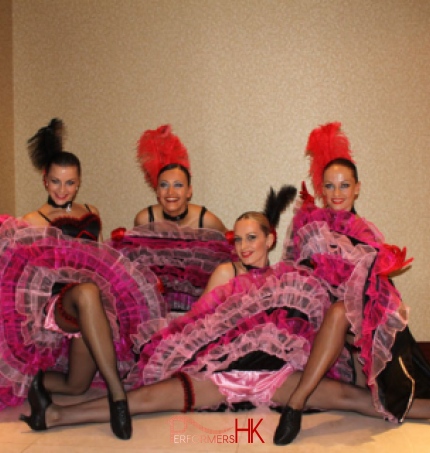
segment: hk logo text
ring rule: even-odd
[[[264,419],[255,420],[249,417],[244,426],[240,426],[237,418],[235,419],[234,426],[223,429],[216,429],[205,427],[188,416],[180,415],[175,415],[170,420],[170,442],[176,444],[194,444],[199,443],[214,444],[239,443],[239,435],[243,433],[241,439],[243,443],[245,438],[247,443],[265,443],[261,435],[258,431]],[[196,429],[201,432],[196,433]]]

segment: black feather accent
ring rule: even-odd
[[[46,168],[55,155],[62,152],[63,138],[63,129],[64,131],[63,122],[59,119],[55,118],[50,121],[49,125],[42,128],[32,137],[28,141],[28,149],[31,161],[37,169],[42,170]]]
[[[293,186],[289,185],[283,185],[277,194],[272,187],[267,196],[265,206],[263,213],[265,214],[268,219],[271,226],[275,228],[278,224],[280,219],[281,214],[291,203],[294,199],[297,193],[297,189]]]

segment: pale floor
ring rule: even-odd
[[[302,430],[295,442],[285,447],[274,446],[271,439],[278,420],[278,414],[265,409],[236,413],[201,413],[179,414],[167,413],[137,416],[133,420],[134,433],[131,440],[123,441],[115,438],[110,430],[109,424],[95,424],[83,426],[63,427],[43,432],[33,432],[22,422],[18,421],[18,417],[21,412],[28,412],[27,402],[22,407],[8,408],[0,413],[0,453],[101,453],[184,452],[224,452],[231,453],[276,452],[287,451],[293,453],[336,452],[361,453],[430,453],[430,421],[420,422],[408,421],[402,425],[394,425],[379,419],[374,419],[354,414],[337,412],[304,415]],[[238,427],[244,429],[252,426],[255,432],[250,438],[245,431],[237,431],[238,437],[236,443],[235,430],[236,422]],[[59,402],[75,401],[70,398]]]

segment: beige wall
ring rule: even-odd
[[[268,188],[286,183],[298,184],[306,177],[307,163],[302,153],[310,130],[319,124],[340,119],[356,153],[363,189],[356,209],[382,229],[388,242],[408,247],[409,255],[416,257],[412,269],[394,280],[411,308],[411,326],[418,339],[429,340],[430,306],[430,219],[428,211],[430,147],[430,3],[426,0],[284,0],[21,0],[13,2],[14,131],[16,163],[16,215],[21,215],[43,203],[45,197],[40,176],[31,168],[26,152],[25,141],[54,115],[63,119],[68,127],[67,149],[77,153],[83,162],[84,181],[79,200],[97,205],[103,214],[105,237],[117,225],[131,226],[135,212],[154,201],[154,196],[146,186],[134,160],[135,143],[143,130],[169,122],[189,149],[193,169],[194,202],[205,204],[231,226],[236,216],[244,210],[261,208]],[[280,230],[281,237],[291,219],[291,211],[284,215]],[[271,259],[280,257],[280,246]],[[5,196],[13,204],[13,194]]]
[[[0,0],[0,163],[0,213],[15,214],[15,170],[13,132],[14,117],[13,114],[13,55],[12,51],[13,47],[12,34],[12,0]]]

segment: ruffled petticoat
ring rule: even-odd
[[[367,380],[367,384],[371,390],[375,408],[389,421],[402,421],[409,408],[415,393],[421,397],[430,397],[430,369],[423,359],[414,340],[407,327],[409,310],[402,301],[400,295],[388,277],[390,272],[402,267],[404,257],[397,248],[384,244],[384,238],[373,224],[348,212],[338,212],[328,209],[321,209],[310,203],[306,203],[294,217],[291,239],[287,238],[285,245],[283,258],[309,264],[312,269],[312,275],[320,281],[333,295],[335,299],[344,301],[347,317],[351,325],[350,329],[355,337],[354,342],[360,349],[360,357]],[[424,378],[420,377],[420,381],[428,380],[425,388],[418,389],[415,382],[417,374],[423,374]]]
[[[120,229],[114,230],[112,238],[106,242],[112,247],[124,254],[127,258],[141,266],[150,268],[161,280],[164,290],[163,296],[171,312],[187,312],[202,293],[210,276],[217,266],[221,263],[234,260],[233,248],[219,231],[206,229],[195,229],[180,227],[173,223],[161,222],[136,227],[130,230]]]
[[[226,284],[204,295],[186,315],[173,321],[165,328],[146,339],[143,331],[136,339],[136,347],[141,349],[140,360],[127,378],[137,385],[150,384],[170,377],[177,371],[187,372],[196,379],[212,379],[221,385],[220,391],[227,391],[222,388],[222,377],[213,377],[218,372],[253,371],[264,371],[266,382],[270,384],[270,391],[256,392],[252,399],[253,404],[268,404],[272,394],[279,384],[276,378],[280,374],[286,378],[294,371],[302,370],[306,363],[314,337],[322,322],[325,313],[331,304],[328,292],[310,273],[307,268],[288,263],[280,263],[274,266],[240,275]],[[349,351],[345,348],[337,362],[328,373],[329,377],[353,383],[354,375]],[[289,372],[282,374],[283,368]],[[270,372],[274,373],[271,380]]]
[[[165,316],[164,302],[157,288],[158,278],[148,269],[138,269],[125,257],[106,245],[90,241],[66,238],[56,227],[41,228],[31,227],[12,218],[3,219],[0,229],[0,408],[21,403],[26,397],[29,383],[39,369],[51,369],[67,372],[69,340],[60,333],[44,328],[48,302],[52,299],[52,288],[55,283],[92,282],[98,286],[106,313],[112,330],[120,375],[126,374],[135,362],[135,356],[132,347],[131,335],[135,336],[139,330],[157,331]],[[97,377],[94,383],[102,385],[101,377]]]

